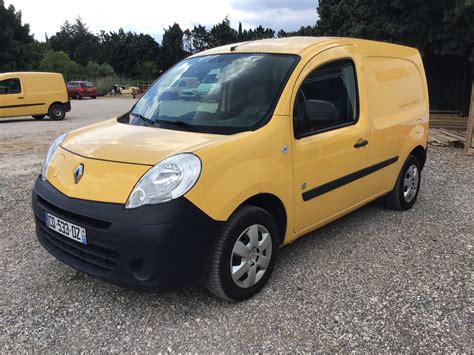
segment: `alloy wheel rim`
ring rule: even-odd
[[[272,255],[272,241],[271,236],[267,228],[258,224],[254,224],[244,230],[237,239],[233,248],[230,263],[230,270],[232,279],[236,285],[242,288],[248,288],[257,284],[266,272],[269,266]]]
[[[406,202],[409,203],[415,198],[418,188],[419,182],[419,174],[418,169],[416,165],[411,165],[407,170],[405,174],[403,187],[403,191],[404,197]]]

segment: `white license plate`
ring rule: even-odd
[[[46,226],[60,234],[85,245],[87,245],[86,231],[85,228],[76,225],[66,221],[47,212],[45,212],[45,216]]]

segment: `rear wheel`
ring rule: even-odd
[[[419,161],[416,156],[410,155],[405,162],[401,170],[394,188],[386,197],[386,204],[389,208],[402,211],[410,209],[415,203],[419,192],[421,180],[421,166]]]
[[[32,117],[36,120],[41,120],[47,115],[33,115]]]
[[[96,96],[91,96],[91,99],[96,99]]]
[[[74,98],[78,100],[82,99],[82,96],[78,93],[77,92],[74,96]]]
[[[254,206],[243,206],[232,215],[226,224],[217,241],[211,258],[206,286],[214,295],[231,302],[240,301],[250,298],[260,291],[265,285],[273,271],[278,249],[278,230],[275,222],[269,212]]]
[[[63,105],[61,104],[55,104],[51,106],[49,110],[49,117],[53,120],[63,120],[65,117],[65,110]]]

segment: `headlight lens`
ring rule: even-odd
[[[63,134],[55,139],[49,148],[43,167],[41,173],[41,179],[45,182],[46,178],[50,162],[51,159],[57,149],[64,140],[67,135],[68,134]]]
[[[183,153],[168,158],[162,161],[149,170],[140,180],[136,185],[131,193],[127,202],[125,208],[130,209],[139,207],[143,205],[157,204],[175,199],[187,193],[194,185],[200,176],[201,170],[201,161],[196,155],[189,153]]]

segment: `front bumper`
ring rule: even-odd
[[[33,189],[32,202],[36,225],[36,234],[42,245],[59,260],[81,271],[108,282],[134,289],[161,290],[203,284],[209,257],[215,238],[223,222],[213,220],[184,197],[162,204],[151,206],[143,206],[137,209],[129,210],[124,209],[123,205],[82,200],[67,197],[48,183],[38,178]],[[86,228],[88,244],[85,245],[65,237],[46,227],[45,218],[46,211],[65,220]]]

